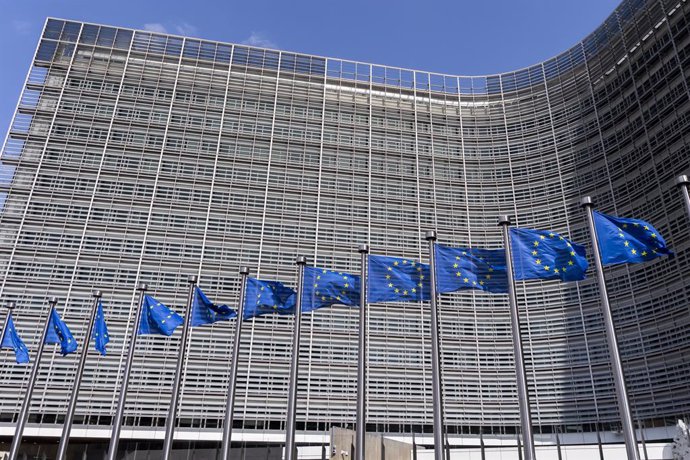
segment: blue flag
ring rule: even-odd
[[[52,308],[51,311],[47,333],[45,340],[45,344],[60,344],[61,348],[61,352],[63,356],[73,352],[77,350],[78,345],[67,325],[61,320],[60,316],[55,308]]]
[[[232,309],[226,305],[219,305],[212,303],[197,285],[194,293],[192,307],[191,327],[194,327],[214,323],[218,321],[233,319],[238,314]]]
[[[661,256],[674,254],[668,248],[664,239],[652,225],[644,221],[635,219],[616,217],[593,211],[594,222],[601,254],[602,264],[607,265],[644,262]]]
[[[340,304],[350,306],[358,306],[360,294],[360,276],[354,275],[348,273],[340,272],[312,267],[305,267],[303,296],[302,297],[302,312],[308,312],[320,308],[330,306],[334,304]]]
[[[166,306],[149,295],[144,295],[143,310],[138,330],[138,335],[157,334],[169,336],[172,335],[176,328],[184,323],[183,318],[178,314],[172,311]]]
[[[14,353],[15,353],[16,363],[29,363],[29,357],[28,350],[18,334],[12,318],[11,313],[9,313],[6,324],[6,328],[3,332],[0,348],[8,348],[13,349]]]
[[[498,249],[494,250],[486,249],[456,248],[447,247],[435,244],[436,283],[438,292],[443,293],[467,289],[478,289],[493,293],[508,293],[508,286],[505,253],[504,249]]]
[[[101,301],[98,302],[96,316],[92,335],[93,337],[95,348],[101,355],[106,356],[106,346],[109,341],[109,336],[107,326],[104,317],[103,306]]]
[[[549,231],[520,228],[510,228],[512,252],[515,280],[540,279],[558,279],[562,281],[576,281],[586,279],[585,273],[588,267],[585,248],[580,245],[571,242],[557,233]]]
[[[429,300],[431,292],[429,265],[418,262],[413,260],[386,256],[369,255],[368,283],[368,302],[385,302],[392,301],[405,302]]]
[[[270,313],[289,314],[294,314],[294,310],[296,302],[296,292],[292,289],[285,286],[281,283],[276,281],[264,281],[253,278],[248,278],[247,282],[243,315],[244,320]]]

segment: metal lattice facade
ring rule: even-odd
[[[673,177],[690,169],[690,7],[686,0],[625,0],[596,32],[560,56],[520,71],[481,77],[457,77],[54,19],[48,19],[2,152],[0,171],[0,299],[19,303],[15,321],[30,349],[35,349],[50,294],[60,297],[59,309],[78,339],[83,339],[92,288],[102,289],[112,340],[107,357],[89,356],[77,412],[77,423],[107,426],[115,409],[126,336],[133,319],[137,282],[146,281],[157,298],[184,314],[187,274],[199,273],[201,287],[215,301],[237,304],[239,266],[246,263],[261,277],[295,285],[295,255],[306,254],[316,266],[354,272],[359,270],[357,243],[368,242],[374,253],[429,259],[422,231],[436,228],[442,244],[496,248],[502,245],[496,217],[503,212],[516,216],[518,225],[555,230],[586,244],[587,234],[579,197],[591,193],[600,210],[651,220],[672,245],[677,257],[608,270],[608,280],[635,417],[647,426],[658,426],[690,412],[690,232]],[[618,417],[595,279],[579,283],[531,282],[518,284],[532,412],[537,430],[615,428]],[[506,296],[465,292],[441,296],[442,362],[446,420],[450,433],[511,432],[519,422]],[[407,432],[432,426],[428,304],[371,304],[369,314],[368,422],[372,431]],[[298,428],[318,432],[355,422],[358,311],[336,306],[304,317],[298,397]],[[268,316],[248,323],[242,340],[236,409],[238,427],[256,430],[280,430],[285,420],[292,323],[289,317]],[[223,421],[233,322],[193,329],[183,386],[180,426],[217,431]],[[140,427],[162,426],[166,414],[180,333],[171,338],[145,337],[140,340],[128,394],[126,424]],[[51,349],[43,359],[32,406],[32,421],[51,426],[61,422],[78,360]],[[28,371],[4,352],[0,369],[0,423],[15,420]]]

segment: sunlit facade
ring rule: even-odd
[[[512,214],[520,226],[551,229],[587,244],[586,220],[578,199],[588,193],[602,211],[651,220],[667,238],[677,257],[608,270],[608,283],[635,420],[645,427],[665,426],[690,413],[690,231],[673,178],[690,170],[690,7],[686,0],[625,0],[595,32],[561,55],[523,70],[490,76],[459,77],[55,19],[48,19],[2,151],[0,173],[0,300],[18,302],[15,321],[29,348],[35,350],[50,295],[59,297],[58,309],[80,341],[84,336],[92,289],[101,289],[112,339],[106,358],[90,352],[75,420],[87,437],[107,442],[121,377],[124,341],[133,320],[137,282],[146,282],[155,297],[184,314],[187,274],[199,273],[201,287],[215,301],[236,305],[239,288],[238,266],[248,264],[257,275],[295,286],[295,255],[306,255],[316,266],[358,273],[358,243],[368,242],[375,253],[429,260],[423,231],[436,228],[440,244],[500,248],[499,214]],[[529,388],[536,433],[616,431],[619,421],[595,279],[578,283],[518,282]],[[451,438],[474,435],[513,435],[519,422],[507,297],[466,291],[441,297],[442,372],[446,423]],[[426,304],[374,304],[369,306],[368,430],[389,433],[431,432],[432,424],[429,308]],[[338,306],[304,315],[300,350],[298,432],[326,436],[331,426],[352,426],[355,418],[358,318],[356,309]],[[247,323],[242,339],[235,418],[239,442],[251,433],[280,434],[285,425],[292,319],[284,316],[266,316]],[[193,329],[186,363],[179,423],[182,432],[214,442],[221,439],[233,322]],[[139,433],[163,432],[180,335],[169,338],[146,336],[140,340],[128,393],[125,425]],[[28,430],[60,428],[78,360],[51,347],[42,360]],[[0,378],[0,432],[7,435],[17,417],[29,370],[3,351]]]

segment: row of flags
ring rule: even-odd
[[[184,318],[150,295],[145,295],[143,302],[143,313],[137,329],[137,335],[147,335],[154,334],[171,336],[177,327],[183,324]],[[192,312],[192,326],[200,326],[213,323],[221,320],[228,320],[237,316],[236,312],[226,305],[216,305],[210,301],[200,288],[196,287]],[[56,309],[51,309],[48,321],[48,327],[44,342],[46,344],[60,344],[60,351],[63,356],[75,352],[79,345],[67,325],[62,319]],[[11,311],[7,318],[0,348],[8,348],[14,351],[17,364],[29,363],[29,351],[17,332],[12,316]],[[106,346],[110,340],[103,309],[103,303],[98,301],[96,315],[92,336],[95,350],[105,357]]]
[[[75,352],[78,348],[78,344],[67,325],[62,319],[56,309],[51,309],[48,320],[47,331],[44,341],[45,344],[59,344],[62,356]],[[14,350],[16,362],[20,364],[29,363],[30,361],[28,349],[20,337],[16,329],[12,316],[12,312],[10,312],[6,320],[6,324],[2,336],[0,347]],[[103,312],[103,305],[99,302],[92,338],[94,342],[94,348],[102,355],[106,356],[106,346],[110,339]]]
[[[435,306],[433,295],[473,289],[493,294],[507,294],[513,280],[545,279],[567,282],[585,280],[588,267],[585,248],[553,231],[509,227],[505,242],[510,244],[513,273],[508,272],[508,262],[505,249],[460,248],[431,243],[434,266],[405,258],[377,255],[365,255],[361,275],[301,265],[299,293],[280,282],[247,277],[244,273],[238,314],[245,320],[268,314],[295,314],[299,305],[299,314],[338,304],[355,307],[361,306],[362,288],[366,286],[364,304],[384,302],[417,302],[431,300]],[[671,253],[662,237],[652,225],[642,220],[616,217],[593,211],[593,219],[601,259],[604,265],[644,262]],[[212,302],[197,285],[195,277],[189,292],[188,321],[142,289],[138,313],[139,321],[130,341],[130,356],[125,373],[127,377],[137,336],[152,334],[171,336],[179,326],[197,327],[237,318],[238,310]],[[78,343],[56,309],[53,300],[43,337],[44,344],[59,344],[62,355],[75,353]],[[10,312],[7,317],[0,347],[14,350],[17,363],[29,363],[29,354],[16,329]],[[102,304],[98,296],[93,326],[89,334],[96,350],[104,356],[109,337]],[[16,452],[28,411],[27,398],[21,413],[22,426],[13,440],[12,452]],[[172,426],[166,433],[166,450],[170,452],[177,400],[176,396],[171,405]],[[115,429],[108,458],[115,458],[120,431]],[[181,373],[180,361],[184,352],[184,343],[180,348],[177,374]],[[115,424],[119,424],[124,406],[121,402]],[[124,399],[127,383],[125,377],[120,397]],[[175,375],[175,394],[178,390],[180,375]],[[364,427],[358,409],[358,430]],[[69,436],[69,426],[62,438],[66,444]],[[237,344],[240,329],[238,325],[235,340]],[[224,444],[229,444],[229,436],[224,436]],[[295,446],[286,446],[287,451],[292,452]],[[224,447],[225,459],[229,450]],[[364,277],[367,286],[361,285]]]
[[[552,231],[511,228],[510,233],[515,280],[543,279],[547,280],[576,281],[585,280],[588,267],[585,248]],[[505,249],[486,249],[456,248],[435,244],[436,293],[447,293],[470,289],[475,289],[497,294],[508,293]],[[603,265],[642,262],[671,253],[665,241],[651,224],[635,219],[615,217],[594,211],[595,220]],[[386,302],[414,302],[430,300],[430,265],[409,259],[377,255],[368,255],[367,301],[371,303]],[[302,313],[336,304],[359,306],[361,276],[330,270],[306,267],[302,304]],[[268,313],[293,313],[297,293],[279,282],[249,279],[245,301],[244,320]]]
[[[588,266],[585,248],[552,231],[512,228],[510,232],[515,280],[542,279],[546,280],[577,281],[585,279]],[[449,247],[437,244],[435,248],[436,292],[447,293],[470,289],[482,290],[490,293],[505,294],[508,290],[505,249],[478,249]],[[651,224],[640,220],[610,216],[594,211],[603,264],[608,265],[649,261],[660,256],[672,254],[664,240]],[[367,301],[371,303],[384,302],[414,302],[430,300],[430,265],[409,259],[377,255],[368,255]],[[361,276],[330,270],[306,267],[302,303],[302,313],[336,304],[359,306]],[[297,292],[276,281],[266,281],[250,278],[248,281],[243,320],[269,313],[293,313]]]
[[[512,228],[510,232],[515,280],[542,279],[546,280],[577,281],[585,279],[588,266],[585,248],[552,231]],[[449,247],[437,244],[435,248],[436,264],[436,289],[439,294],[474,289],[496,294],[505,294],[509,290],[504,249],[478,249]],[[603,264],[608,265],[643,262],[671,253],[659,232],[649,223],[636,219],[616,217],[593,211]],[[367,301],[371,303],[386,302],[414,302],[430,300],[430,265],[410,259],[377,255],[368,255]],[[302,313],[338,304],[356,307],[360,302],[361,276],[353,274],[313,267],[305,267]],[[248,278],[243,313],[243,321],[266,314],[294,314],[297,292],[280,282]],[[169,336],[184,322],[182,317],[150,295],[145,295],[138,334],[157,334]],[[200,288],[196,286],[192,308],[191,326],[196,327],[236,318],[237,312],[226,305],[218,305],[209,300]],[[59,344],[63,355],[76,352],[78,344],[55,308],[51,312],[49,329],[45,339],[45,344]],[[17,331],[10,313],[3,333],[1,347],[14,350],[17,363],[29,363],[28,351]],[[95,325],[92,337],[95,349],[104,356],[109,337],[102,306],[99,301]]]

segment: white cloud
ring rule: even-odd
[[[22,20],[13,20],[12,22],[12,26],[15,32],[19,34],[26,34],[30,32],[33,26],[31,22]]]
[[[162,34],[168,33],[167,29],[166,28],[163,24],[159,23],[148,23],[144,24],[143,29],[151,32],[160,33],[164,33]]]
[[[151,32],[165,34],[174,33],[180,35],[186,36],[195,35],[198,31],[197,27],[186,22],[182,22],[173,25],[171,29],[168,29],[164,24],[160,23],[148,23],[144,24],[143,29]]]
[[[270,40],[264,33],[258,32],[253,31],[248,38],[242,41],[242,44],[266,48],[277,48],[277,44]]]
[[[175,25],[175,30],[177,34],[186,36],[195,35],[197,32],[197,27],[185,22],[183,22],[183,23]]]

